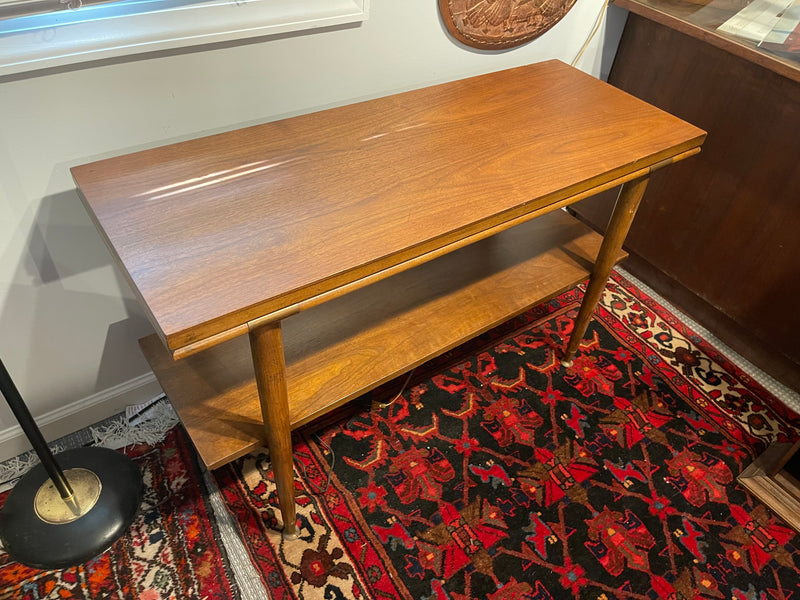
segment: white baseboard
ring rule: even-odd
[[[36,422],[45,439],[49,442],[91,425],[125,410],[125,406],[143,403],[163,393],[153,373],[149,373],[76,401],[37,417]],[[0,461],[7,460],[31,449],[31,446],[18,424],[0,431]]]

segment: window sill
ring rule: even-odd
[[[277,34],[364,21],[368,16],[368,0],[241,0],[237,2],[222,0],[210,0],[181,6],[176,1],[172,7],[150,12],[142,8],[147,2],[88,6],[76,11],[68,11],[0,22],[0,75],[12,74],[106,58]],[[75,15],[81,15],[83,20],[76,20]]]

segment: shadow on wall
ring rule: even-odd
[[[2,333],[4,358],[23,395],[29,391],[39,414],[127,381],[148,372],[149,368],[135,341],[153,330],[126,283],[113,265],[112,259],[75,191],[68,191],[43,198],[30,225],[23,252],[19,252],[20,244],[11,245],[20,256],[19,263],[10,279],[4,304],[0,308],[0,329]],[[3,423],[15,423],[9,411],[5,409],[1,415]],[[0,263],[9,264],[13,259],[0,256]],[[96,373],[92,390],[89,376],[92,372]]]
[[[601,48],[602,48],[600,59],[600,79],[607,81],[615,59],[618,46],[625,25],[627,20],[628,11],[619,7],[609,4],[604,17],[605,22],[605,26],[603,30],[604,36]]]

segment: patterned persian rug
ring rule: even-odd
[[[227,600],[239,597],[219,536],[195,454],[182,427],[173,428],[162,443],[152,446],[141,445],[129,448],[126,454],[132,457],[141,471],[145,482],[144,501],[137,518],[126,535],[100,556],[81,566],[64,570],[46,571],[29,568],[10,560],[8,554],[0,553],[0,600],[66,600]]]
[[[418,370],[403,394],[387,407],[377,403],[394,398],[403,382],[393,382],[366,399],[297,434],[295,449],[300,540],[285,542],[278,533],[279,511],[268,458],[263,452],[249,455],[215,472],[226,502],[239,524],[252,559],[273,599],[562,599],[733,598],[739,600],[800,598],[800,538],[736,483],[736,477],[771,441],[796,439],[800,420],[766,391],[673,316],[618,275],[614,275],[572,368],[561,367],[559,360],[583,291],[573,290]]]

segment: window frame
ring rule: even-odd
[[[117,3],[86,6],[76,11],[62,11],[0,22],[0,76],[108,58],[279,34],[365,21],[369,13],[369,0],[203,0],[190,4],[183,3],[153,10],[124,14],[125,3]],[[67,21],[86,11],[82,21],[71,23]],[[169,0],[143,0],[152,4],[169,3]]]

